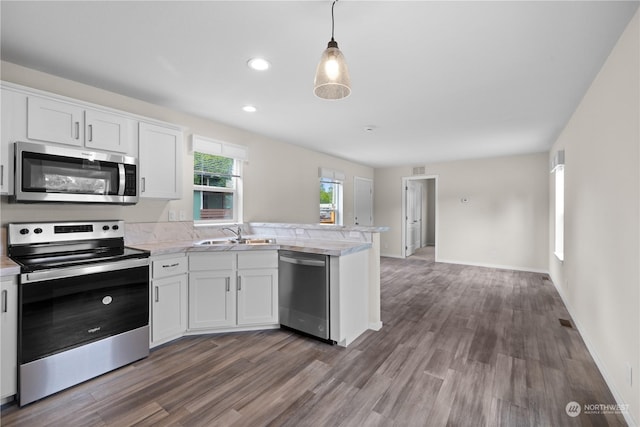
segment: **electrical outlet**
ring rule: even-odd
[[[179,213],[179,217],[180,221],[186,221],[186,212],[184,210],[180,210]]]
[[[177,220],[176,216],[176,212],[173,210],[169,210],[168,217],[169,221],[175,221]]]
[[[361,236],[360,232],[354,231],[350,231],[349,233],[349,237],[352,238],[359,238]]]
[[[303,235],[305,234],[305,230],[299,228],[295,230],[296,235]]]

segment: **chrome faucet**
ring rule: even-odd
[[[236,237],[236,239],[234,240],[241,241],[243,240],[241,227],[238,225],[236,230],[226,227],[221,230],[227,230],[233,232]]]

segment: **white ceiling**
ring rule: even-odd
[[[372,166],[418,165],[430,162],[547,151],[578,104],[638,6],[638,1],[500,1],[496,2],[366,1],[342,0],[335,5],[335,37],[348,62],[352,81],[352,96],[336,102],[315,98],[312,89],[315,67],[331,35],[331,1],[243,1],[41,2],[1,1],[1,55],[3,60],[248,130],[280,140]],[[254,55],[270,59],[273,68],[261,73],[250,70],[245,62]],[[256,105],[259,112],[246,113],[240,108],[246,104]],[[363,130],[373,125],[373,132]]]

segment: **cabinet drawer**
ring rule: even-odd
[[[238,253],[238,269],[251,269],[258,268],[262,269],[271,268],[278,268],[278,252],[274,250],[253,250]]]
[[[189,270],[192,271],[221,270],[232,270],[236,268],[236,252],[219,252],[217,253],[199,253],[195,254],[193,253],[189,255]]]
[[[153,279],[172,276],[180,274],[186,273],[188,269],[188,262],[186,257],[176,257],[172,258],[168,258],[153,260],[152,263],[152,275]]]

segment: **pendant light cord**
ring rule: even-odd
[[[332,4],[331,14],[332,20],[332,34],[331,41],[334,41],[334,9],[335,3],[339,0],[334,0]]]

